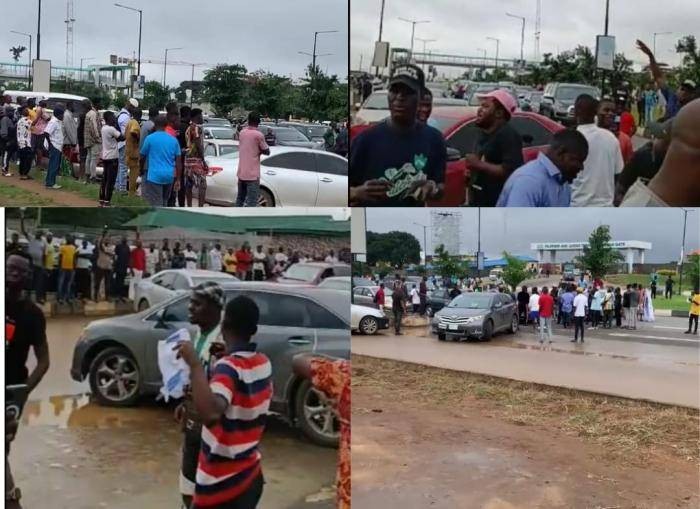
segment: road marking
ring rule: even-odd
[[[634,334],[618,333],[610,333],[609,336],[621,337],[642,338],[658,340],[664,340],[685,342],[696,343],[700,343],[700,341],[691,339],[680,338],[666,337],[655,336]]]
[[[687,328],[685,327],[681,327],[663,326],[658,326],[656,325],[652,327],[656,329],[662,329],[681,330],[687,330]]]

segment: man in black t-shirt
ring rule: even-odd
[[[481,136],[477,144],[476,152],[465,155],[466,162],[471,174],[471,184],[470,206],[495,207],[504,184],[512,172],[524,164],[522,152],[522,140],[519,134],[509,123],[512,114],[518,105],[516,101],[507,90],[500,89],[481,96],[481,104],[478,110],[475,125],[481,129]]]
[[[396,68],[390,83],[388,97],[390,118],[368,129],[352,141],[350,149],[350,204],[354,206],[424,206],[426,201],[439,198],[442,193],[447,156],[445,142],[440,131],[417,121],[418,105],[424,85],[424,76],[421,69],[413,65],[401,65]]]

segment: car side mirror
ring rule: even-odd
[[[553,103],[554,101],[554,97],[552,96],[544,95],[542,98],[542,102],[548,102]]]
[[[165,308],[161,308],[156,314],[156,323],[155,328],[162,329],[166,329],[170,328],[169,324],[164,320],[165,314]]]
[[[451,147],[447,147],[447,160],[448,162],[459,161],[462,157],[460,151],[456,149]]]

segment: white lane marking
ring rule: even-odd
[[[661,329],[680,330],[687,330],[687,327],[681,327],[663,326],[658,326],[656,325],[652,327],[655,329]]]
[[[637,334],[615,333],[610,333],[609,336],[621,337],[642,338],[661,340],[679,341],[684,342],[689,342],[693,343],[700,344],[700,340],[687,339],[683,338],[663,337],[658,336],[642,335]]]

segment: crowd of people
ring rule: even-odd
[[[519,103],[506,89],[483,94],[474,124],[479,134],[475,148],[462,156],[470,175],[465,187],[468,205],[509,207],[684,206],[700,203],[700,192],[693,182],[692,168],[699,165],[700,139],[695,135],[700,129],[700,88],[693,80],[683,80],[676,91],[672,90],[649,48],[639,40],[638,47],[648,58],[654,81],[666,100],[665,116],[651,129],[654,139],[635,151],[631,139],[637,131],[629,101],[604,98],[600,100],[588,94],[579,95],[574,104],[575,127],[561,129],[552,134],[549,145],[532,161],[525,163],[523,157],[523,140],[510,121]],[[438,202],[444,194],[448,147],[442,133],[431,125],[432,95],[426,87],[423,71],[414,64],[395,66],[388,91],[390,118],[364,130],[352,139],[350,157],[350,204],[360,206],[424,206],[430,202]]]

